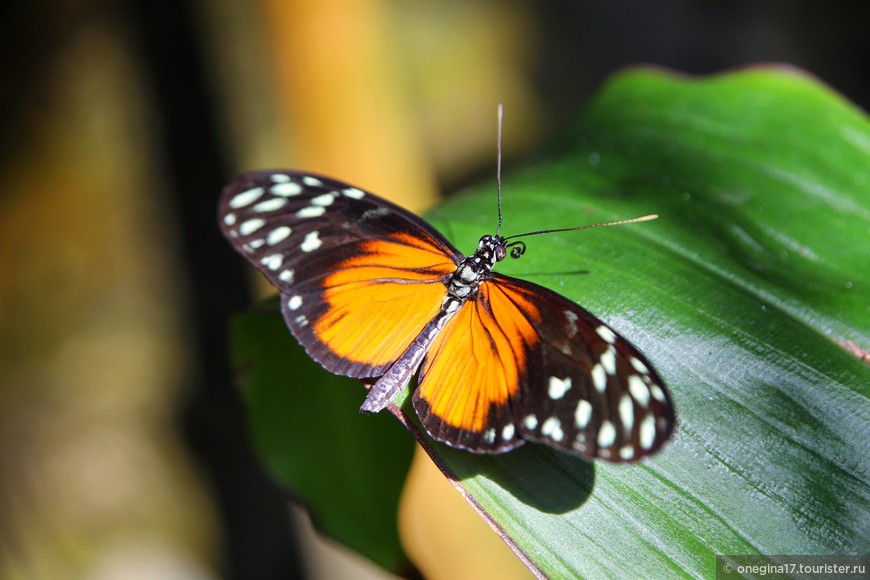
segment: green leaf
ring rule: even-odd
[[[554,150],[504,178],[504,235],[658,213],[659,221],[530,238],[524,258],[502,262],[499,270],[555,289],[605,320],[644,352],[669,385],[680,417],[674,442],[661,453],[638,465],[591,464],[535,444],[501,456],[477,456],[425,440],[430,453],[529,564],[547,576],[712,576],[716,554],[841,554],[870,552],[870,487],[868,481],[870,367],[859,359],[870,346],[870,130],[866,116],[827,88],[793,69],[759,68],[698,80],[644,68],[613,78]],[[479,236],[495,229],[494,183],[451,200],[429,216],[466,252],[473,249]],[[355,409],[363,397],[361,390],[346,403]],[[407,411],[407,396],[396,400]]]
[[[270,470],[308,509],[314,523],[321,532],[359,552],[388,570],[405,574],[411,567],[401,546],[396,525],[400,493],[413,455],[413,440],[389,415],[363,416],[357,411],[365,392],[360,382],[330,375],[310,359],[290,334],[280,314],[276,299],[234,318],[230,336],[235,367],[244,373],[245,397],[250,412],[253,443]]]

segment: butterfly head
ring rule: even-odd
[[[502,261],[506,257],[507,251],[507,246],[504,239],[500,236],[494,235],[485,235],[479,241],[478,247],[474,257],[479,257],[483,263],[489,264],[491,269],[498,262]]]

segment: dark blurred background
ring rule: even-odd
[[[608,76],[628,66],[650,63],[701,76],[755,63],[780,62],[806,69],[865,110],[870,102],[870,4],[851,1],[612,1],[450,0],[445,2],[354,0],[297,1],[38,0],[4,2],[0,40],[2,137],[0,141],[0,578],[273,578],[378,575],[369,568],[335,567],[333,547],[318,546],[301,518],[256,462],[247,437],[244,408],[234,385],[225,347],[227,319],[265,291],[221,238],[215,225],[216,200],[222,184],[240,170],[270,167],[306,168],[359,184],[419,211],[459,186],[495,176],[495,105],[506,103],[505,149],[509,161],[545,144],[576,116]]]

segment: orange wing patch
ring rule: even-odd
[[[397,233],[383,239],[366,241],[361,244],[361,253],[337,265],[333,273],[324,279],[322,297],[327,305],[325,312],[314,321],[314,334],[338,356],[346,360],[373,366],[385,365],[397,359],[424,327],[436,314],[446,293],[442,278],[453,272],[455,265],[439,248],[429,245],[425,239],[401,233]]]
[[[449,322],[433,342],[421,373],[417,396],[426,402],[429,412],[449,427],[479,433],[489,424],[488,419],[493,407],[505,407],[517,392],[525,372],[526,352],[536,344],[539,338],[529,317],[538,318],[538,309],[524,297],[517,294],[509,296],[497,284],[483,283],[477,296],[465,304]],[[521,301],[522,312],[517,306],[516,301]]]

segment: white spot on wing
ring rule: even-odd
[[[641,407],[647,407],[649,403],[649,391],[647,387],[638,375],[631,375],[628,379],[628,386],[630,394]]]
[[[245,236],[249,235],[259,229],[264,225],[265,225],[265,221],[259,218],[253,218],[242,223],[239,228],[240,233]]]
[[[638,372],[642,374],[649,374],[649,369],[645,364],[635,357],[630,357],[629,361],[633,368]]]
[[[280,273],[278,277],[282,281],[286,283],[292,283],[295,273],[293,269],[286,269]]]
[[[287,199],[282,197],[274,197],[258,203],[251,209],[256,212],[263,212],[274,211],[281,208],[287,203]]]
[[[293,320],[300,326],[305,326],[309,323],[305,315],[299,315]]]
[[[573,337],[577,333],[578,329],[576,323],[579,317],[576,313],[570,310],[565,310],[564,313],[566,317],[568,324],[568,333],[569,337]]]
[[[283,197],[289,197],[298,195],[303,191],[303,187],[299,183],[288,181],[282,183],[278,183],[270,187],[270,192],[275,195]]]
[[[225,225],[230,226],[234,225],[236,222],[236,215],[232,213],[229,213],[224,216],[224,220]]]
[[[552,437],[551,438],[556,441],[561,441],[564,436],[560,421],[555,417],[550,417],[541,425],[541,435]]]
[[[495,440],[496,436],[496,432],[494,428],[490,428],[484,432],[484,436],[483,437],[485,442],[492,444]]]
[[[362,215],[360,220],[365,221],[376,219],[384,216],[390,213],[389,209],[385,207],[378,207],[377,208],[365,210]]]
[[[616,431],[614,425],[608,420],[604,420],[602,423],[598,433],[597,441],[598,447],[610,447],[615,442],[616,436]]]
[[[317,249],[322,245],[322,241],[318,237],[319,235],[317,231],[312,231],[307,234],[299,248],[304,252],[310,252]]]
[[[310,176],[306,176],[302,178],[303,183],[308,186],[322,186],[324,182],[314,177]]]
[[[513,438],[515,434],[515,427],[513,423],[508,423],[510,424],[505,425],[502,431],[502,439],[507,441]]]
[[[248,245],[249,247],[253,249],[257,249],[261,247],[265,244],[265,240],[261,239],[253,239]]]
[[[326,193],[311,199],[311,203],[316,206],[321,206],[325,207],[331,205],[334,201],[335,198],[333,194],[329,193]]]
[[[661,402],[665,402],[666,398],[664,393],[662,389],[657,385],[650,385],[650,392],[654,398]]]
[[[591,370],[591,375],[595,389],[599,392],[604,392],[606,388],[607,384],[607,377],[603,367],[600,363],[595,364]]]
[[[526,429],[531,431],[536,429],[538,422],[537,418],[534,414],[530,414],[525,417],[523,423]]]
[[[575,412],[575,423],[578,428],[585,429],[589,422],[592,412],[592,406],[590,402],[582,398],[578,403]]]
[[[298,295],[294,295],[288,300],[287,305],[290,310],[297,310],[302,304],[302,297]]]
[[[602,325],[597,328],[596,331],[603,340],[610,344],[614,344],[616,340],[616,334],[612,330],[607,327]]]
[[[279,254],[275,254],[265,258],[261,261],[269,270],[275,271],[279,269],[283,263],[283,256]]]
[[[655,435],[655,427],[653,415],[648,415],[641,421],[639,435],[639,441],[642,448],[646,449],[650,449],[654,443]]]
[[[625,445],[620,449],[619,453],[620,457],[624,460],[631,460],[634,456],[634,448],[630,445]]]
[[[615,351],[614,347],[611,345],[601,354],[600,359],[601,364],[606,372],[606,373],[611,375],[615,374],[616,368],[616,364]]]
[[[360,199],[364,197],[365,193],[357,188],[349,188],[342,191],[343,195],[350,198],[356,199]]]
[[[624,431],[630,433],[633,427],[634,419],[634,404],[631,396],[627,394],[623,394],[620,398],[618,409],[621,423]]]
[[[320,206],[309,206],[299,210],[296,214],[298,218],[303,218],[318,217],[323,215],[326,211],[324,207]]]
[[[237,209],[249,205],[258,199],[264,192],[263,187],[256,187],[236,194],[228,203],[230,208]]]
[[[554,376],[549,378],[549,385],[548,394],[551,399],[556,400],[561,399],[571,387],[571,378],[567,377],[564,379],[560,379]]]
[[[286,226],[280,226],[269,233],[267,237],[267,241],[269,245],[274,245],[286,239],[290,235],[292,231],[290,227]]]
[[[271,180],[275,183],[284,183],[290,181],[290,177],[288,175],[284,174],[274,174],[272,175],[271,176]]]

